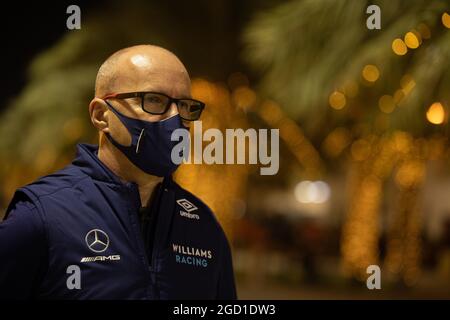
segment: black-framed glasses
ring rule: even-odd
[[[130,92],[128,93],[117,93],[109,94],[103,97],[104,100],[111,98],[125,99],[130,98],[141,98],[141,108],[146,112],[155,115],[160,115],[167,112],[173,102],[177,105],[179,115],[183,120],[190,121],[198,120],[205,106],[203,102],[193,99],[179,99],[173,98],[165,94],[157,92]]]

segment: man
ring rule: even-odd
[[[96,80],[95,97],[88,106],[92,123],[99,132],[99,146],[79,144],[76,158],[68,167],[17,190],[7,209],[5,220],[0,224],[0,298],[81,299],[236,299],[236,294],[230,249],[225,234],[209,208],[196,197],[179,186],[170,178],[177,166],[171,158],[172,149],[177,142],[170,141],[172,132],[184,128],[199,118],[205,104],[191,98],[189,75],[181,61],[172,53],[160,47],[149,45],[139,45],[118,51],[106,60],[100,68]]]

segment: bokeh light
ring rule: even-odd
[[[362,71],[362,75],[364,79],[370,82],[374,82],[377,80],[378,80],[380,74],[378,68],[374,65],[365,65]]]
[[[341,92],[337,91],[334,91],[329,97],[329,103],[331,107],[337,110],[343,109],[345,107],[346,103],[346,99],[345,95]]]
[[[445,27],[450,29],[450,15],[446,12],[444,13],[443,13],[441,18],[442,22]]]
[[[381,111],[388,114],[393,112],[395,108],[395,103],[394,98],[390,95],[383,95],[379,100],[379,107]]]
[[[429,108],[426,114],[427,120],[431,123],[437,125],[441,124],[444,122],[445,118],[445,111],[441,103],[439,102],[434,102]]]
[[[416,32],[407,32],[404,38],[404,42],[409,48],[414,49],[418,48],[420,44],[420,35]]]
[[[305,180],[307,181],[302,181],[297,184],[294,191],[295,196],[297,200],[301,203],[305,203],[305,204],[309,203],[320,204],[328,201],[330,196],[330,189],[327,183],[322,181],[311,181]]]
[[[396,39],[394,39],[392,43],[392,49],[394,52],[396,54],[401,56],[406,54],[408,50],[407,47],[405,43],[402,39],[398,38]]]

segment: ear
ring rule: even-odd
[[[109,110],[104,100],[98,98],[94,98],[89,105],[89,112],[91,121],[95,128],[99,131],[105,132],[109,132],[108,112]]]

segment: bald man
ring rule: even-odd
[[[230,248],[224,232],[212,212],[202,201],[176,184],[171,177],[180,161],[174,161],[173,152],[178,158],[187,156],[188,150],[173,151],[177,141],[172,141],[173,134],[187,129],[191,121],[198,120],[204,107],[202,102],[192,99],[189,75],[181,61],[172,53],[160,47],[149,45],[139,45],[118,51],[108,58],[99,69],[96,81],[95,96],[89,106],[90,120],[99,133],[99,145],[79,144],[76,157],[72,163],[63,169],[17,190],[7,209],[5,220],[0,225],[0,298],[17,299],[236,299],[236,293]]]

